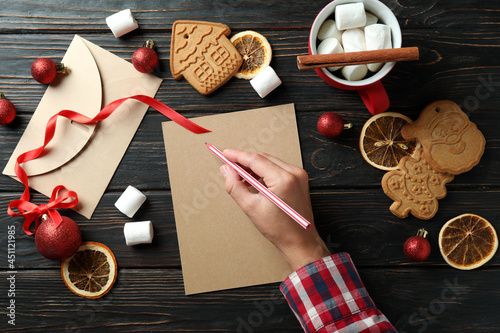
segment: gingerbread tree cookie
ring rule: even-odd
[[[462,111],[458,105],[451,101],[445,100],[430,103],[421,113],[418,119],[414,123],[404,126],[401,133],[406,140],[418,139],[423,148],[423,157],[428,161],[432,168],[440,172],[455,175],[468,171],[473,167],[478,164],[485,148],[485,139],[474,123],[470,122],[466,114]]]
[[[223,24],[217,23],[194,21],[176,21],[173,26],[172,31],[170,58],[170,69],[172,74],[175,79],[179,80],[183,77],[199,92],[204,95],[208,95],[217,89],[229,80],[239,69],[243,61],[241,55],[227,37],[231,32],[230,28]]]
[[[398,217],[403,218],[407,217],[409,213],[420,219],[425,220],[432,218],[436,213],[438,209],[438,199],[445,197],[447,192],[445,184],[453,180],[454,176],[436,171],[422,155],[422,147],[415,151],[414,157],[409,156],[402,158],[396,170],[392,170],[386,173],[382,180],[382,186],[385,194],[395,201],[390,208],[391,212]]]

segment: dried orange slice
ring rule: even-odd
[[[251,31],[244,31],[234,35],[230,40],[236,48],[243,58],[243,63],[239,70],[235,75],[235,77],[249,80],[257,76],[260,71],[269,65],[272,57],[272,51],[271,46],[266,38],[257,32]]]
[[[104,296],[111,288],[116,280],[117,272],[117,267],[116,260],[111,250],[106,246],[100,243],[94,242],[85,242],[79,248],[76,254],[62,262],[61,271],[63,279],[68,288],[76,294],[82,297],[95,299]]]
[[[444,224],[439,234],[439,245],[442,256],[449,265],[455,268],[463,270],[470,270],[481,266],[490,260],[494,255],[498,247],[498,240],[496,232],[492,225],[486,219],[474,214],[463,214],[452,219]]]
[[[406,156],[413,156],[415,150],[421,146],[417,141],[409,141],[404,139],[401,134],[402,127],[413,122],[411,119],[399,113],[391,112],[385,112],[372,117],[367,121],[363,127],[360,138],[360,150],[364,159],[371,165],[382,170],[391,170],[396,169],[401,159]]]

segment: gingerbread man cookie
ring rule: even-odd
[[[458,105],[451,101],[441,100],[429,104],[422,112],[418,119],[414,123],[404,126],[401,133],[406,140],[418,139],[423,148],[423,157],[428,161],[432,168],[440,172],[455,175],[468,171],[473,167],[478,164],[485,148],[485,139],[474,123],[470,122],[466,114],[462,111]]]
[[[430,164],[422,155],[422,147],[415,151],[414,157],[409,156],[402,158],[396,170],[392,170],[386,173],[382,180],[382,186],[385,194],[395,201],[390,208],[391,212],[398,217],[403,218],[407,217],[410,212],[416,217],[420,219],[425,220],[432,218],[436,213],[438,209],[438,199],[445,197],[447,192],[445,184],[454,179],[453,175],[441,173],[432,168]]]
[[[175,79],[179,80],[183,77],[199,92],[204,95],[208,95],[220,87],[236,74],[242,64],[243,60],[240,54],[227,37],[231,32],[230,28],[223,24],[217,23],[194,21],[176,21],[173,26],[172,31],[170,58],[170,67],[172,75]]]

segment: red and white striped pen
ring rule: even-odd
[[[298,213],[287,204],[275,194],[253,177],[245,170],[237,164],[227,159],[219,149],[212,145],[208,143],[206,143],[207,148],[225,163],[235,169],[236,172],[246,181],[250,184],[262,194],[281,209],[304,228],[307,229],[311,226],[310,222]]]

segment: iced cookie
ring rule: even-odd
[[[172,74],[175,79],[179,80],[183,77],[199,92],[204,95],[208,95],[217,89],[229,80],[239,69],[243,61],[241,55],[227,37],[231,32],[230,28],[223,24],[207,22],[193,21],[176,21],[173,26],[172,31],[170,58],[170,69]]]
[[[443,100],[429,104],[421,113],[419,117],[414,123],[404,126],[401,133],[406,140],[418,139],[423,148],[423,157],[431,164],[432,168],[440,172],[455,175],[468,171],[473,167],[478,164],[485,148],[485,139],[474,123],[470,122],[466,114],[462,111],[458,105],[451,101]]]
[[[409,156],[402,158],[396,170],[392,170],[386,173],[382,180],[383,192],[395,202],[390,206],[390,211],[398,217],[403,218],[407,217],[409,213],[420,219],[425,220],[432,218],[436,213],[438,209],[438,199],[445,197],[447,192],[445,184],[454,179],[453,175],[441,173],[433,169],[422,155],[422,148],[419,148],[415,153],[414,157]]]

